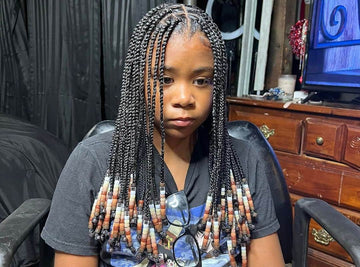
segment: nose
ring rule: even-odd
[[[185,108],[194,107],[195,105],[195,98],[192,91],[191,85],[190,85],[186,83],[178,83],[173,92],[172,103],[174,107],[178,107]]]

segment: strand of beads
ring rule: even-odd
[[[142,258],[142,256],[145,250],[148,238],[149,228],[149,222],[148,220],[144,220],[143,222],[143,226],[141,236],[140,246],[137,252],[136,256],[139,262]]]
[[[162,220],[164,225],[166,225],[167,224],[166,219],[166,205],[165,188],[165,183],[161,182],[159,187],[160,189],[160,208],[161,220]]]
[[[204,234],[203,241],[201,248],[203,251],[207,251],[206,250],[208,246],[209,236],[210,238],[210,232],[212,224],[212,217],[213,216],[209,215],[206,223],[205,230]]]
[[[137,252],[136,255],[139,261],[142,259],[146,252],[148,258],[152,261],[159,263],[163,258],[159,253],[157,246],[156,237],[156,233],[158,233],[162,239],[166,235],[163,231],[163,225],[167,224],[166,219],[166,208],[165,187],[165,183],[160,183],[160,200],[150,201],[149,206],[150,218],[147,218],[144,214],[143,209],[143,205],[144,201],[140,200],[138,203],[136,231],[137,233],[137,237],[140,242],[140,247]]]
[[[108,203],[107,199],[110,180],[111,176],[110,177],[109,172],[107,172],[104,178],[104,181],[100,189],[97,197],[93,203],[97,203],[92,207],[91,215],[89,219],[88,227],[90,235],[95,237],[95,239],[101,241],[105,239],[105,236],[102,237],[101,232],[103,227],[103,223],[105,218],[106,211],[106,207]]]
[[[136,217],[135,215],[137,211],[135,204],[136,190],[136,184],[134,183],[132,183],[130,191],[129,206],[129,214],[130,218]]]

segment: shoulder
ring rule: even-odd
[[[85,139],[78,144],[75,148],[73,152],[73,153],[86,154],[90,155],[95,158],[99,158],[106,157],[107,159],[109,153],[112,141],[113,131],[109,131],[104,133],[100,133]]]
[[[78,144],[85,148],[91,149],[99,147],[99,146],[110,145],[112,141],[113,131],[113,130],[102,133],[100,133],[85,139]]]
[[[112,132],[107,132],[98,134],[83,140],[75,147],[67,161],[65,166],[60,176],[59,180],[66,185],[67,183],[71,184],[78,180],[82,183],[84,183],[84,177],[87,177],[86,181],[89,181],[90,184],[93,184],[97,187],[101,182],[102,178],[105,174],[107,167],[108,160],[112,137]]]

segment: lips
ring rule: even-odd
[[[193,118],[187,117],[178,117],[180,118],[171,119],[168,121],[170,125],[172,125],[178,127],[187,127],[193,124],[194,120]]]

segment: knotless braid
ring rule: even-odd
[[[222,59],[223,57],[222,52],[224,48],[224,45],[219,35],[216,35],[216,27],[214,27],[214,23],[209,23],[207,16],[203,16],[204,23],[203,30],[208,38],[214,54],[214,88],[219,88],[218,93],[213,95],[212,124],[212,149],[210,150],[211,174],[210,190],[214,195],[214,203],[217,202],[219,190],[218,189],[218,182],[221,175],[220,168],[220,164],[225,161],[222,157],[224,142],[223,143],[224,128],[224,97],[223,93],[226,85],[223,78],[226,71],[226,65],[224,65]],[[216,208],[216,204],[213,208]]]
[[[164,172],[164,155],[165,133],[164,123],[163,110],[163,86],[164,72],[165,50],[167,44],[171,33],[180,21],[181,20],[175,20],[177,21],[172,21],[165,26],[164,27],[164,33],[162,38],[158,38],[157,50],[157,54],[159,53],[160,58],[159,79],[159,83],[160,105],[160,126],[161,144],[161,148],[160,157],[161,155],[160,182],[161,184],[165,185]],[[155,63],[157,69],[158,62]]]
[[[108,168],[99,191],[94,201],[89,221],[89,234],[101,242],[108,240],[111,249],[128,249],[141,261],[146,254],[152,262],[161,263],[155,235],[165,239],[164,227],[167,223],[165,209],[164,148],[165,143],[164,110],[164,94],[163,90],[165,54],[166,46],[172,35],[176,34],[193,36],[197,32],[203,32],[208,40],[214,57],[213,89],[212,108],[208,123],[204,124],[209,134],[209,168],[210,184],[203,218],[198,225],[198,229],[204,232],[204,238],[200,247],[204,252],[212,241],[215,256],[220,252],[220,231],[228,236],[227,245],[232,266],[236,265],[235,257],[240,251],[243,267],[247,264],[246,249],[256,215],[248,185],[237,154],[232,145],[226,126],[225,94],[226,90],[227,64],[224,41],[218,28],[208,15],[198,8],[176,4],[163,4],[149,11],[136,26],[131,37],[123,71],[120,102],[109,155]],[[160,97],[160,134],[161,138],[160,165],[160,185],[155,185],[155,173],[153,143],[154,139],[155,96],[158,89]],[[137,233],[136,241],[132,238],[131,229]],[[210,240],[210,232],[214,234]]]

